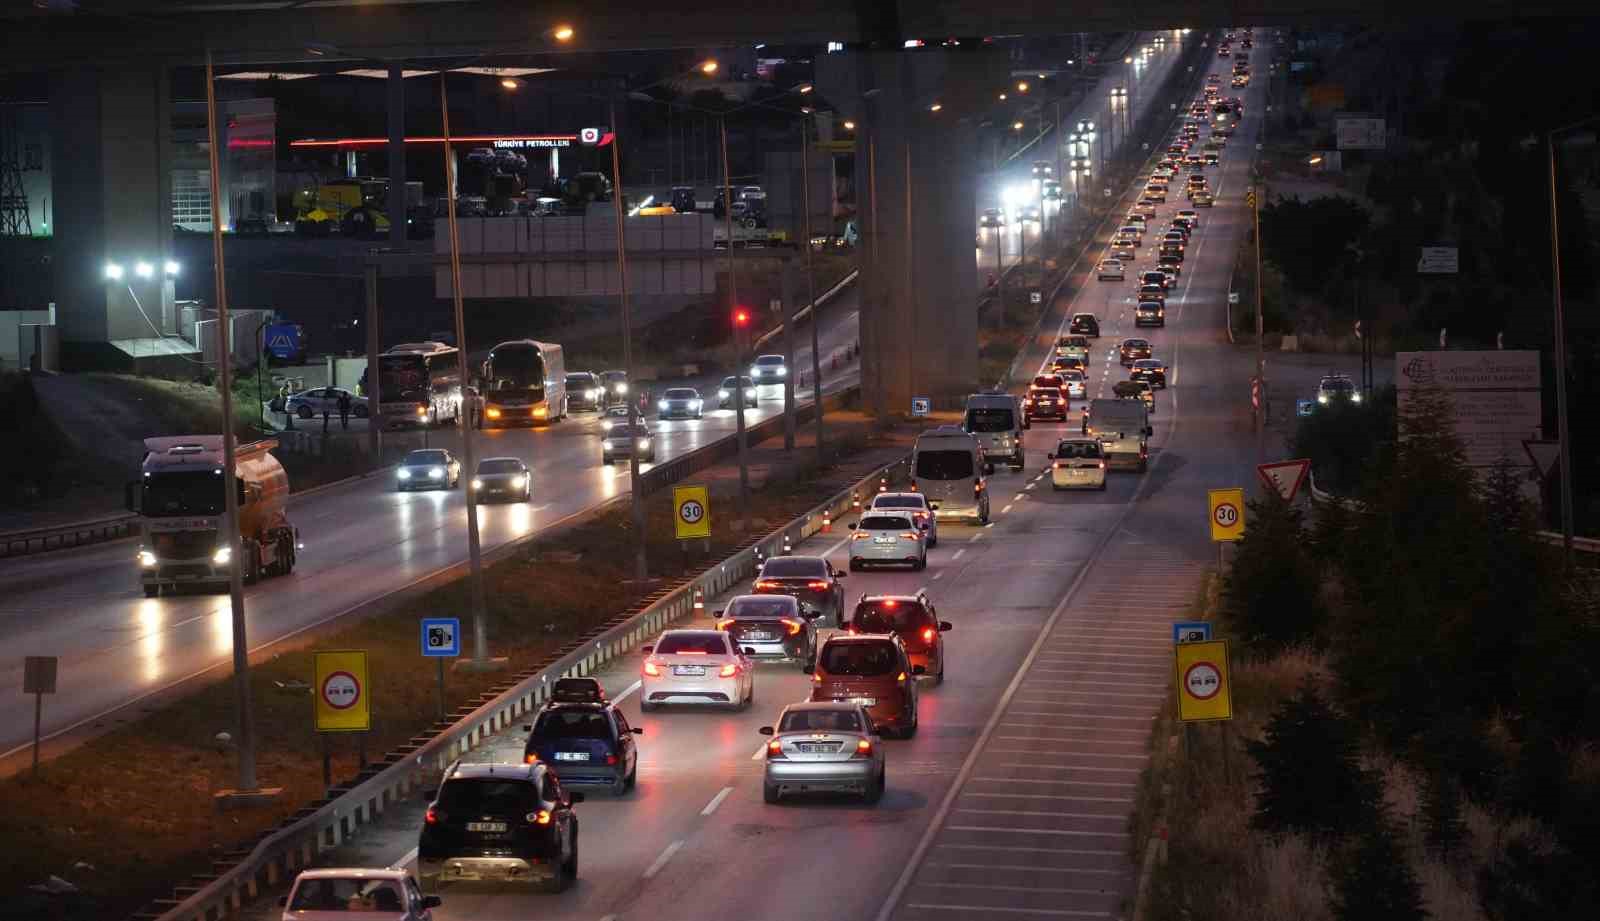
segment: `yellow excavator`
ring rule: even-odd
[[[333,180],[295,191],[295,233],[308,236],[326,236],[336,232],[349,237],[366,237],[387,235],[390,226],[387,212],[388,180],[355,178]]]

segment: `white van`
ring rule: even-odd
[[[937,519],[971,519],[980,524],[988,523],[991,510],[985,477],[993,472],[993,465],[987,460],[982,443],[977,437],[956,426],[941,426],[921,433],[914,445],[911,466],[913,488],[927,496]]]
[[[1005,459],[1014,469],[1021,470],[1024,466],[1024,438],[1022,429],[1027,424],[1017,398],[1008,392],[971,394],[966,401],[963,429],[977,437],[983,445],[986,457],[994,461]]]
[[[1153,434],[1146,406],[1141,399],[1107,399],[1093,399],[1085,411],[1082,432],[1100,440],[1108,467],[1130,467],[1142,473],[1148,469],[1148,437]]]

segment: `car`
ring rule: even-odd
[[[1160,266],[1173,268],[1175,272],[1181,273],[1181,267],[1183,259],[1182,254],[1164,254],[1159,256],[1157,262]]]
[[[1168,287],[1168,278],[1164,273],[1154,270],[1150,270],[1139,273],[1138,282],[1141,287],[1152,286],[1158,286],[1164,290]]]
[[[1102,444],[1096,438],[1076,437],[1061,440],[1053,451],[1049,452],[1052,491],[1076,488],[1106,490],[1106,464]]]
[[[908,565],[914,572],[926,569],[927,561],[926,531],[909,511],[876,510],[862,514],[858,522],[850,524],[851,537],[849,543],[849,569],[853,572],[871,565]]]
[[[1091,338],[1100,338],[1100,324],[1095,314],[1084,312],[1077,312],[1070,318],[1068,331],[1072,334],[1079,334]]]
[[[1170,174],[1158,171],[1151,175],[1147,182],[1147,188],[1154,187],[1167,188],[1170,184]]]
[[[461,478],[461,464],[447,449],[415,449],[406,454],[397,468],[397,491],[406,491],[414,489],[456,488]]]
[[[1111,88],[1111,96],[1115,98],[1121,98],[1125,99],[1127,96],[1127,90],[1125,86],[1118,85]]]
[[[939,620],[936,609],[925,588],[910,594],[864,594],[859,598],[846,627],[849,634],[889,634],[897,637],[913,666],[921,666],[927,674],[931,674],[936,685],[944,681],[946,658],[943,634],[954,629],[949,622]]]
[[[697,389],[684,387],[682,388],[670,388],[663,392],[661,399],[657,402],[657,414],[659,419],[702,419],[704,402]]]
[[[1134,261],[1137,257],[1137,251],[1134,245],[1125,243],[1113,243],[1107,251],[1108,256],[1122,262],[1126,265]]]
[[[639,758],[635,738],[645,730],[630,725],[623,712],[602,696],[594,700],[553,700],[541,708],[532,721],[523,727],[528,734],[524,747],[524,763],[531,764],[543,762],[554,768],[563,784],[569,787],[589,786],[608,790],[614,796],[623,796],[636,785]]]
[[[1139,199],[1135,204],[1133,210],[1133,214],[1148,217],[1154,216],[1157,212],[1159,203],[1147,196]],[[1165,198],[1164,192],[1161,198]]]
[[[1189,209],[1178,210],[1174,217],[1174,222],[1181,222],[1190,228],[1191,232],[1200,226],[1199,214],[1196,211]]]
[[[1148,217],[1137,209],[1130,212],[1125,218],[1124,224],[1136,227],[1142,232],[1147,229]]]
[[[600,426],[602,434],[607,433],[618,424],[626,424],[629,420],[632,410],[628,404],[611,405],[601,412],[601,422]]]
[[[1167,288],[1161,285],[1141,285],[1136,294],[1138,304],[1152,303],[1164,307],[1167,292]]]
[[[603,406],[604,391],[598,376],[591,372],[571,372],[566,375],[565,382],[569,412],[580,411],[599,411]]]
[[[1121,362],[1124,366],[1130,365],[1136,360],[1150,357],[1153,350],[1149,341],[1141,338],[1127,338],[1122,341],[1119,347]]]
[[[924,667],[913,665],[898,637],[891,634],[850,634],[836,633],[828,638],[819,652],[812,680],[810,700],[814,702],[831,701],[856,704],[864,708],[881,734],[896,733],[905,739],[917,732],[920,689],[916,678],[925,673]]]
[[[1031,165],[1031,169],[1033,177],[1043,179],[1052,176],[1054,172],[1054,166],[1053,161],[1045,160],[1034,160]]]
[[[1055,354],[1059,357],[1069,357],[1076,356],[1082,358],[1087,356],[1089,349],[1089,342],[1087,337],[1083,335],[1066,335],[1058,338],[1055,348]]]
[[[1154,393],[1153,389],[1147,381],[1139,380],[1126,380],[1116,383],[1113,387],[1113,395],[1120,399],[1141,400],[1145,405],[1147,410],[1153,414],[1155,410]]]
[[[470,484],[473,495],[480,500],[502,498],[525,502],[531,500],[531,474],[526,464],[517,457],[490,457],[479,461],[476,472]]]
[[[926,496],[919,492],[882,492],[875,494],[867,511],[882,510],[910,511],[920,524],[927,523],[927,543],[930,548],[938,546],[938,535],[937,520]]]
[[[1141,245],[1142,239],[1143,228],[1139,226],[1129,224],[1123,226],[1117,231],[1116,242],[1126,242],[1136,246]]]
[[[719,386],[718,394],[719,408],[726,409],[732,409],[734,401],[735,388],[742,384],[744,388],[744,403],[743,408],[747,410],[756,408],[758,401],[758,392],[754,381],[749,377],[738,377],[730,376],[724,378]]]
[[[1063,381],[1068,382],[1070,388],[1070,381],[1067,375],[1071,373],[1085,374],[1085,359],[1078,356],[1057,356],[1051,360],[1050,374],[1062,377]]]
[[[442,905],[440,896],[423,894],[416,880],[402,867],[381,868],[323,868],[304,870],[297,875],[288,894],[278,900],[282,921],[304,921],[323,917],[324,912],[335,913],[338,918],[356,921],[432,921],[432,909]]]
[[[1191,202],[1196,208],[1203,207],[1213,207],[1215,201],[1213,193],[1207,190],[1202,189],[1190,195]]]
[[[1166,186],[1147,186],[1146,190],[1137,202],[1138,205],[1147,205],[1156,206],[1166,202],[1168,190]],[[1146,211],[1140,207],[1141,214],[1153,215],[1154,211]]]
[[[1152,325],[1165,328],[1165,308],[1164,301],[1156,300],[1141,300],[1135,306],[1135,328],[1142,327],[1148,325]]]
[[[645,657],[641,666],[640,707],[643,712],[651,712],[664,704],[711,705],[740,710],[750,707],[754,699],[754,679],[750,660],[725,630],[676,629],[664,631],[655,642],[640,647]]]
[[[417,870],[423,886],[430,889],[454,881],[489,881],[539,885],[545,892],[560,893],[569,887],[578,876],[579,823],[572,806],[583,801],[583,792],[566,790],[550,764],[468,763],[457,761],[447,769],[426,810],[416,852]]]
[[[757,385],[776,384],[782,383],[788,375],[785,359],[783,355],[773,354],[765,354],[757,357],[750,370],[750,375]]]
[[[1070,405],[1070,396],[1065,380],[1059,376],[1054,374],[1035,377],[1023,401],[1023,410],[1025,421],[1031,426],[1033,421],[1042,418],[1053,418],[1063,422],[1067,421]]]
[[[1087,376],[1081,365],[1076,368],[1066,368],[1053,373],[1061,378],[1064,384],[1069,398],[1086,399]]]
[[[978,224],[980,229],[997,229],[1006,227],[1006,218],[1004,212],[1000,209],[987,209],[980,214]]]
[[[1175,256],[1181,260],[1185,254],[1185,247],[1180,243],[1174,243],[1163,241],[1158,248],[1158,266],[1159,264],[1159,257],[1166,256]]]
[[[1099,263],[1096,270],[1097,279],[1102,281],[1109,280],[1125,280],[1125,275],[1123,265],[1121,261],[1113,259],[1107,259]]]
[[[600,372],[598,376],[603,392],[602,399],[607,406],[627,403],[630,386],[627,373],[621,370],[609,370]]]
[[[642,421],[635,423],[621,422],[613,425],[601,441],[603,465],[611,465],[619,457],[632,457],[636,455],[641,463],[653,463],[656,459],[655,439],[647,423]]]
[[[1340,373],[1331,373],[1320,378],[1316,394],[1316,400],[1319,405],[1325,406],[1335,403],[1345,403],[1360,405],[1363,401],[1363,395],[1348,375]]]
[[[1035,223],[1039,223],[1042,219],[1042,211],[1038,205],[1031,204],[1023,206],[1020,210],[1019,220],[1024,223],[1030,222]]]
[[[1166,389],[1167,385],[1167,371],[1164,362],[1152,357],[1139,359],[1134,362],[1130,371],[1130,380],[1143,381],[1155,388]]]
[[[1220,157],[1215,151],[1208,151],[1203,154],[1203,159],[1206,166],[1216,166],[1220,164]]]
[[[1188,235],[1180,230],[1173,230],[1164,234],[1161,243],[1163,248],[1171,246],[1176,246],[1181,252],[1186,246]]]
[[[727,632],[739,648],[752,660],[771,659],[793,661],[802,672],[810,673],[818,646],[818,632],[815,623],[821,612],[802,606],[793,596],[770,594],[739,595],[730,600],[726,608],[713,611],[717,627]]]
[[[754,580],[752,590],[755,594],[785,594],[796,598],[799,603],[819,612],[823,618],[831,617],[837,626],[842,627],[844,608],[844,593],[840,581],[846,574],[833,568],[826,558],[818,556],[789,555],[772,557],[764,560]]]
[[[1184,159],[1184,167],[1189,170],[1194,171],[1203,170],[1206,166],[1204,157],[1199,154],[1187,154]]]
[[[290,394],[285,401],[283,412],[292,413],[302,420],[310,420],[325,413],[332,418],[338,418],[340,414],[339,404],[341,398],[349,399],[349,415],[360,420],[369,417],[368,399],[341,388],[327,387],[309,389]]]
[[[1224,123],[1213,128],[1213,135],[1218,137],[1227,138],[1232,137],[1236,129],[1234,125]]]
[[[770,737],[766,743],[763,782],[763,801],[775,805],[786,794],[821,792],[859,794],[868,804],[880,802],[886,786],[886,767],[882,744],[874,723],[865,708],[854,702],[797,702],[783,708],[774,726],[760,726],[759,733]]]

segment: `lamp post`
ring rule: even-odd
[[[621,316],[625,374],[630,381],[635,380],[631,338],[631,317],[624,220],[624,193],[620,171],[620,139],[615,132],[616,121],[614,105],[610,111],[610,122],[613,129],[612,149],[613,199],[616,224],[617,252],[619,271]],[[645,513],[642,496],[638,442],[639,422],[639,407],[637,399],[629,399],[629,437],[636,440],[629,452],[630,501],[635,541],[635,580],[641,583],[648,581],[647,541]]]

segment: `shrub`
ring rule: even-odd
[[[1303,515],[1275,494],[1248,503],[1248,525],[1222,585],[1221,608],[1233,630],[1257,658],[1270,656],[1290,646],[1311,642],[1323,625],[1325,611],[1320,594],[1320,571],[1308,548],[1309,538],[1303,526]]]
[[[1309,678],[1275,712],[1266,725],[1262,739],[1247,744],[1247,751],[1256,764],[1259,793],[1253,826],[1272,832],[1304,832],[1320,838],[1339,838],[1366,827],[1377,818],[1378,791],[1375,779],[1360,766],[1356,733],[1353,727],[1330,707],[1321,694],[1314,679]]]

